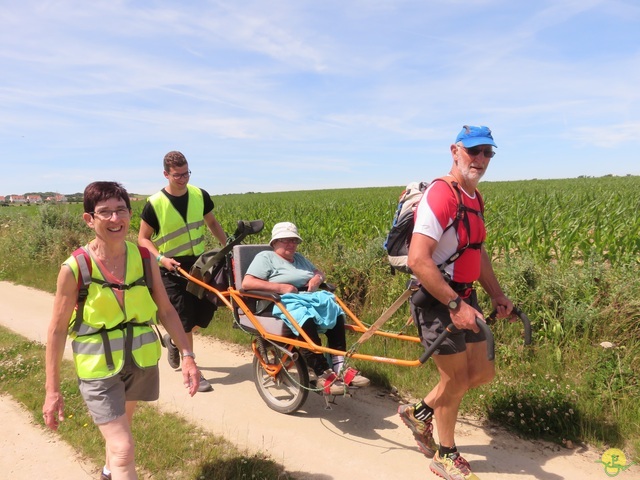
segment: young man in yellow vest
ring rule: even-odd
[[[213,213],[214,204],[209,194],[204,190],[189,184],[190,172],[186,157],[178,151],[171,151],[164,156],[164,175],[169,185],[150,197],[142,212],[138,240],[139,245],[148,248],[156,258],[161,268],[163,282],[172,303],[178,312],[189,341],[191,351],[193,351],[193,330],[198,327],[206,328],[212,319],[216,306],[205,298],[201,299],[186,291],[187,280],[171,273],[178,266],[188,271],[201,254],[205,252],[205,229],[207,228],[222,245],[226,245],[226,234]],[[168,349],[169,364],[173,368],[178,368],[180,363],[179,353],[170,336],[164,335],[164,342]],[[201,377],[199,391],[212,391],[210,383]]]

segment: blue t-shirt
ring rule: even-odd
[[[294,255],[293,263],[281,257],[272,251],[262,251],[255,256],[246,273],[260,279],[276,283],[284,283],[292,285],[298,288],[306,286],[316,270],[315,266],[301,254],[297,252]]]

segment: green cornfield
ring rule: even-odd
[[[486,203],[486,217],[489,235],[487,247],[494,259],[526,254],[540,262],[567,262],[583,261],[595,255],[609,262],[639,262],[640,239],[640,179],[630,176],[625,178],[614,177],[502,182],[489,182],[479,185]],[[386,187],[259,194],[253,193],[234,195],[214,196],[217,217],[229,231],[237,220],[263,219],[267,228],[258,240],[267,241],[270,227],[278,221],[293,221],[308,240],[323,249],[331,248],[338,243],[349,249],[363,250],[383,242],[403,187]]]

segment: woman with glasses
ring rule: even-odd
[[[346,351],[346,339],[344,323],[344,313],[333,298],[333,294],[318,290],[324,280],[324,274],[296,249],[302,240],[295,225],[289,222],[279,222],[273,228],[270,243],[272,249],[258,253],[249,266],[241,287],[246,290],[257,290],[273,292],[284,295],[281,299],[284,305],[291,304],[304,307],[307,301],[312,302],[316,310],[324,312],[323,316],[295,318],[297,322],[314,343],[321,345],[319,331],[326,333],[329,347],[336,350]],[[344,356],[332,356],[332,367],[324,355],[303,348],[302,353],[313,375],[317,388],[325,388],[332,394],[343,394],[345,390],[344,382],[335,375],[342,374],[346,377],[343,367]],[[354,371],[349,376],[355,375],[348,385],[359,387],[367,387],[370,383],[369,379]],[[306,294],[296,295],[300,292],[308,292]],[[312,301],[308,295],[315,295]],[[297,311],[305,311],[302,307]],[[292,332],[297,333],[293,327]],[[283,320],[288,321],[283,315]]]
[[[125,189],[117,182],[93,182],[84,191],[84,221],[95,233],[95,238],[65,261],[59,272],[52,317],[47,334],[45,399],[43,409],[44,424],[56,431],[64,417],[64,402],[61,386],[61,364],[67,336],[71,337],[74,360],[80,392],[106,443],[106,464],[100,479],[137,479],[131,425],[137,401],[156,401],[159,395],[159,371],[160,343],[153,327],[158,320],[176,341],[185,359],[182,369],[184,384],[192,397],[197,391],[200,375],[179,318],[162,285],[159,268],[149,260],[149,252],[125,240],[129,229],[131,212],[130,199]]]
[[[169,184],[159,192],[150,197],[142,212],[138,240],[139,245],[148,248],[161,267],[162,279],[170,299],[178,312],[189,342],[190,351],[193,351],[193,331],[198,328],[206,328],[214,316],[216,305],[205,298],[200,299],[187,291],[187,281],[184,277],[172,274],[177,266],[189,271],[198,258],[205,252],[205,235],[207,228],[222,245],[226,244],[226,234],[213,213],[214,205],[210,195],[204,190],[188,183],[191,174],[186,158],[181,152],[173,151],[166,154],[163,161],[165,177]],[[163,339],[168,351],[168,362],[173,369],[178,368],[180,364],[179,352],[170,335],[165,335]],[[214,390],[203,376],[200,380],[199,392],[204,392]]]

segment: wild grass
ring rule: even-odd
[[[640,176],[482,183],[489,236],[486,245],[504,290],[529,316],[533,324],[534,347],[523,349],[521,324],[495,323],[497,379],[491,384],[469,393],[461,409],[507,426],[522,435],[549,438],[559,443],[568,440],[630,449],[637,460],[640,449],[640,386],[637,373],[640,364],[640,282],[637,277],[640,258]],[[267,243],[274,223],[287,220],[297,224],[304,241],[299,248],[338,286],[338,293],[364,322],[371,323],[402,293],[407,277],[390,275],[382,245],[402,187],[214,196],[215,214],[229,233],[239,220],[263,219],[265,231],[247,239],[247,243]],[[72,250],[90,238],[87,228],[74,222],[73,207],[57,207],[36,215],[14,215],[22,209],[0,209],[0,277],[53,292],[58,266]],[[405,368],[360,361],[357,365],[380,385],[398,388],[404,396],[423,397],[435,380],[432,362],[420,368]],[[366,351],[407,358],[418,358],[421,348],[376,340],[361,347]],[[248,336],[232,328],[229,315],[221,311],[206,333],[233,341],[248,343]],[[384,327],[395,332],[405,327],[409,309],[404,308]],[[480,302],[488,311],[490,303],[480,289]],[[131,240],[136,240],[137,218],[133,218]],[[611,342],[612,348],[601,347],[602,342]],[[137,203],[133,210],[139,212],[143,206]]]

